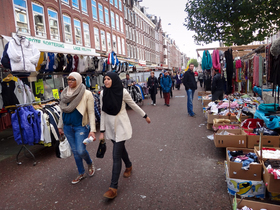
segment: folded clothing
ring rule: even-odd
[[[244,168],[245,170],[249,168],[249,167],[248,166],[252,163],[258,163],[258,158],[256,154],[252,152],[250,152],[246,154],[243,153],[243,150],[235,151],[229,151],[228,149],[228,154],[230,161],[235,162],[242,163],[242,168],[244,167],[248,167],[248,168]]]
[[[265,128],[255,128],[253,131],[253,133],[257,134],[255,135],[259,135],[261,134],[259,133],[263,131],[263,135],[276,136],[278,136],[278,133],[272,130]]]
[[[262,157],[266,159],[269,159],[280,160],[280,150],[272,148],[263,148],[262,151]],[[259,156],[260,155],[260,151],[258,151]]]
[[[274,177],[274,179],[280,179],[280,160],[266,160],[264,164],[267,167],[268,173],[272,174]]]

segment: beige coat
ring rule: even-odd
[[[135,111],[140,114],[143,118],[144,117],[146,113],[133,101],[130,95],[126,89],[123,89],[123,97],[122,106],[120,111],[116,116],[112,115],[109,115],[103,111],[102,110],[102,106],[103,90],[100,95],[101,115],[101,120],[100,129],[101,131],[105,131],[105,138],[108,139],[114,140],[118,142],[130,139],[132,136],[132,128],[126,109],[126,103]]]
[[[90,132],[96,132],[95,118],[94,103],[94,98],[91,92],[87,90],[85,90],[85,92],[81,101],[77,107],[75,108],[83,115],[82,122],[82,126],[86,126],[86,125],[90,124]],[[63,128],[63,123],[62,114],[62,110],[60,116],[60,117],[58,125],[58,128]]]

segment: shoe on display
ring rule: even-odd
[[[83,179],[87,177],[83,174],[80,174],[78,177],[73,180],[72,179],[72,184],[77,184],[78,183]]]

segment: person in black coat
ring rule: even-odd
[[[212,90],[211,88],[212,96],[212,101],[221,100],[223,100],[223,95],[224,83],[224,79],[219,72],[219,70],[215,70],[215,74],[213,78],[212,85]]]
[[[162,81],[160,81],[163,75],[162,73],[161,73],[158,78],[158,85],[160,92],[160,96],[162,99],[162,88],[160,82]]]
[[[158,80],[157,79],[154,75],[155,74],[152,70],[151,75],[148,79],[147,86],[149,88],[149,92],[151,96],[152,102],[151,104],[155,106],[156,104],[156,97],[158,84]]]

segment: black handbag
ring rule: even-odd
[[[101,139],[100,141],[96,155],[97,158],[103,158],[106,151],[106,144],[105,139]]]

